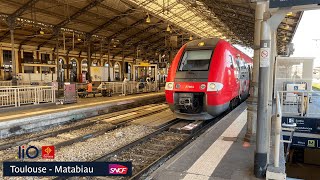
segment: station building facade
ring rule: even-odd
[[[14,57],[16,62],[16,71],[19,80],[26,81],[53,81],[57,80],[57,70],[62,81],[67,82],[85,82],[88,77],[89,68],[94,69],[94,67],[103,67],[109,71],[110,69],[110,77],[111,81],[122,81],[124,77],[128,78],[130,81],[133,77],[133,73],[132,69],[134,64],[139,64],[143,59],[124,58],[117,56],[116,57],[110,56],[110,62],[108,62],[108,55],[101,55],[97,53],[92,54],[91,59],[91,64],[89,65],[87,53],[86,52],[70,51],[67,55],[67,52],[63,50],[59,50],[59,61],[56,60],[54,49],[48,48],[41,48],[38,51],[37,47],[24,45],[22,48],[17,45],[16,44]],[[12,80],[12,51],[10,43],[1,43],[0,48],[0,81]],[[92,77],[92,72],[90,78],[99,79],[99,76]],[[58,66],[57,63],[59,63],[59,71]]]

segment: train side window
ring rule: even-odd
[[[228,66],[232,68],[234,68],[234,65],[233,60],[231,55],[229,55],[228,58]]]

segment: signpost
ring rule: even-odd
[[[312,5],[316,5],[320,4],[320,0],[270,0],[269,3],[269,7],[272,8],[279,8],[288,7],[297,6]]]

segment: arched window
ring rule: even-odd
[[[120,65],[117,61],[114,65],[114,77],[116,81],[120,81],[120,77],[121,79],[120,74],[121,74]]]
[[[127,77],[130,81],[131,79],[131,67],[132,69],[131,64],[128,64],[128,77]]]
[[[70,63],[72,67],[71,68],[69,72],[70,74],[70,78],[71,82],[77,82],[77,76],[78,78],[77,73],[77,68],[78,70],[77,65],[77,60],[75,59],[71,59]]]
[[[87,72],[88,70],[88,64],[86,59],[83,59],[81,63],[81,71],[83,72]]]

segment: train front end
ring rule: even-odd
[[[223,88],[223,84],[214,80],[221,78],[215,71],[219,69],[219,62],[215,59],[214,54],[217,53],[217,45],[220,39],[209,39],[205,40],[199,40],[190,42],[183,46],[176,55],[170,67],[165,89],[166,91],[166,98],[171,110],[175,113],[178,118],[190,120],[207,120],[211,119],[222,112],[228,107],[229,103],[220,102],[224,98],[220,99],[218,98],[220,94],[215,93]],[[210,65],[214,62],[214,66]]]

